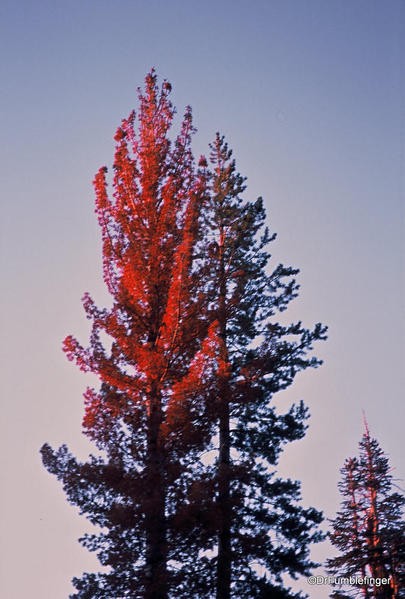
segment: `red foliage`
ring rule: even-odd
[[[85,414],[83,425],[88,435],[97,440],[103,438],[106,419],[131,418],[134,406],[141,404],[148,408],[156,398],[163,402],[164,411],[161,432],[168,436],[172,427],[178,429],[178,422],[192,421],[190,411],[198,390],[202,388],[212,361],[216,359],[214,347],[218,342],[214,326],[207,332],[207,323],[202,316],[203,293],[198,288],[198,279],[193,269],[193,254],[199,226],[200,209],[206,195],[206,172],[204,168],[196,170],[190,148],[191,135],[194,131],[190,107],[186,110],[180,133],[173,143],[167,135],[175,112],[168,98],[171,87],[165,82],[158,88],[154,71],[146,77],[145,93],[139,92],[138,135],[135,130],[135,111],[122,121],[115,135],[116,142],[112,197],[108,194],[107,168],[102,166],[95,177],[96,211],[102,234],[104,280],[115,303],[111,310],[98,310],[89,294],[84,294],[83,303],[87,317],[93,321],[90,345],[86,350],[70,335],[65,339],[64,350],[70,360],[74,360],[82,370],[96,373],[103,383],[116,390],[115,394],[88,389],[85,394]],[[111,352],[107,352],[99,339],[102,331],[112,339]]]

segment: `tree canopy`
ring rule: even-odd
[[[313,564],[309,558],[309,544],[321,538],[316,528],[323,517],[316,509],[300,507],[299,482],[276,477],[277,460],[285,444],[305,435],[307,411],[302,402],[281,414],[272,403],[273,395],[291,385],[298,371],[321,364],[311,353],[313,342],[325,338],[326,329],[319,323],[310,331],[299,322],[284,326],[275,319],[298,294],[297,269],[278,265],[269,272],[268,244],[276,238],[265,226],[265,212],[261,198],[252,203],[242,198],[246,180],[239,174],[225,139],[217,133],[208,158],[202,157],[196,166],[190,146],[194,131],[190,107],[186,109],[179,135],[172,140],[171,129],[175,111],[169,99],[171,87],[165,80],[160,87],[153,69],[146,77],[144,91],[139,91],[139,111],[124,119],[115,136],[116,144],[110,193],[107,167],[102,167],[95,176],[96,211],[102,235],[104,279],[113,302],[112,309],[99,309],[87,292],[83,298],[84,309],[93,326],[87,349],[70,335],[64,341],[64,351],[83,371],[98,374],[101,387],[85,391],[84,431],[100,451],[82,464],[63,445],[58,451],[45,444],[41,450],[45,467],[62,481],[67,497],[101,532],[84,536],[80,541],[98,556],[104,570],[74,579],[75,599],[164,599],[193,596],[200,599],[287,598],[301,597],[286,586],[283,576],[307,575]]]

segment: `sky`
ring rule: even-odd
[[[207,153],[208,144],[219,130],[233,149],[239,172],[248,177],[245,198],[264,197],[270,229],[278,234],[272,248],[273,260],[300,268],[300,295],[285,315],[288,321],[302,320],[307,327],[320,320],[329,326],[329,341],[317,344],[315,353],[325,361],[321,368],[300,374],[293,386],[273,399],[281,411],[302,398],[312,413],[306,438],[290,445],[281,457],[279,473],[302,481],[303,505],[314,505],[332,519],[340,503],[337,485],[344,459],[355,454],[363,432],[362,409],[366,414],[370,430],[390,458],[394,476],[405,489],[405,468],[403,447],[405,367],[404,270],[404,74],[404,2],[397,0],[215,0],[195,1],[131,0],[3,1],[0,10],[1,126],[1,324],[3,341],[1,359],[1,404],[0,595],[9,599],[66,599],[72,591],[71,577],[97,568],[97,560],[75,541],[89,526],[67,502],[58,482],[43,469],[38,450],[45,441],[56,447],[64,443],[83,460],[93,448],[81,433],[84,388],[94,381],[66,360],[60,344],[68,333],[87,343],[89,328],[79,299],[88,290],[100,306],[109,302],[101,277],[101,247],[91,182],[99,166],[112,163],[114,130],[137,104],[137,89],[152,66],[171,83],[179,120],[187,104],[192,106],[197,133],[194,140],[194,154]],[[330,587],[311,587],[302,579],[297,586],[314,599],[328,598]],[[336,554],[326,542],[314,548],[313,557],[319,561]]]

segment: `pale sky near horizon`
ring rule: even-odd
[[[2,485],[0,504],[0,595],[6,599],[66,599],[73,590],[70,579],[97,568],[97,561],[75,541],[89,526],[67,502],[58,482],[43,469],[38,451],[45,441],[56,447],[66,442],[73,453],[84,459],[92,447],[81,434],[82,392],[92,380],[67,361],[61,350],[62,339],[71,332],[86,345],[89,330],[79,298],[88,290],[100,305],[107,301],[101,278],[101,250],[91,182],[99,166],[112,163],[115,127],[137,106],[137,89],[152,66],[173,84],[172,98],[180,117],[188,103],[192,106],[196,128],[195,154],[205,153],[217,130],[225,135],[234,152],[239,172],[248,177],[246,199],[263,196],[271,229],[279,234],[272,248],[274,263],[282,262],[300,268],[301,295],[287,312],[287,320],[301,319],[308,327],[319,320],[329,326],[329,341],[318,344],[314,353],[325,360],[323,367],[301,374],[291,388],[274,399],[281,411],[302,398],[310,408],[309,430],[304,440],[289,445],[281,460],[279,473],[302,481],[303,503],[323,510],[330,519],[340,503],[337,487],[344,459],[355,454],[363,431],[362,408],[366,413],[370,429],[388,455],[401,486],[405,489],[404,436],[405,337],[404,294],[404,5],[403,1],[345,0],[217,0],[195,1],[85,0],[28,2],[5,0],[0,7],[2,89],[0,97],[2,196],[1,241],[2,294],[1,451]],[[302,579],[297,585],[313,599],[328,598],[330,587],[311,587]],[[314,548],[314,558],[321,560],[336,553],[325,543]]]

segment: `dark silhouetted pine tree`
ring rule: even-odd
[[[236,170],[235,162],[224,138],[218,134],[211,147],[210,197],[204,208],[205,224],[205,255],[203,267],[211,318],[219,323],[220,359],[216,373],[217,379],[217,434],[215,440],[218,450],[211,477],[215,482],[215,499],[216,527],[213,540],[216,556],[211,560],[215,565],[214,587],[216,599],[271,598],[299,597],[283,585],[282,575],[287,573],[294,578],[299,574],[307,575],[313,564],[308,558],[308,544],[321,538],[315,527],[321,520],[321,514],[312,508],[306,510],[300,506],[300,486],[298,482],[276,478],[275,472],[278,458],[285,444],[304,436],[307,413],[303,404],[292,406],[286,414],[279,413],[272,403],[273,395],[290,385],[299,371],[320,365],[320,361],[308,355],[314,341],[324,338],[326,329],[319,324],[311,331],[302,327],[300,322],[285,327],[277,322],[277,313],[285,310],[298,291],[295,276],[299,271],[279,264],[269,275],[266,269],[270,256],[265,249],[275,236],[270,236],[265,225],[265,212],[261,198],[254,202],[243,201],[241,195],[245,189],[245,180]]]
[[[335,558],[327,560],[327,567],[332,574],[341,577],[352,577],[382,579],[390,579],[390,583],[385,585],[368,583],[353,585],[350,596],[362,596],[368,599],[397,599],[405,596],[405,523],[403,519],[403,511],[405,504],[405,497],[397,491],[393,491],[393,482],[388,459],[384,454],[376,439],[370,437],[367,425],[366,431],[359,445],[360,453],[358,458],[351,458],[346,461],[341,471],[342,479],[338,486],[343,497],[342,508],[333,521],[330,536],[331,543],[340,550],[341,554]],[[330,596],[338,598],[340,590]]]

